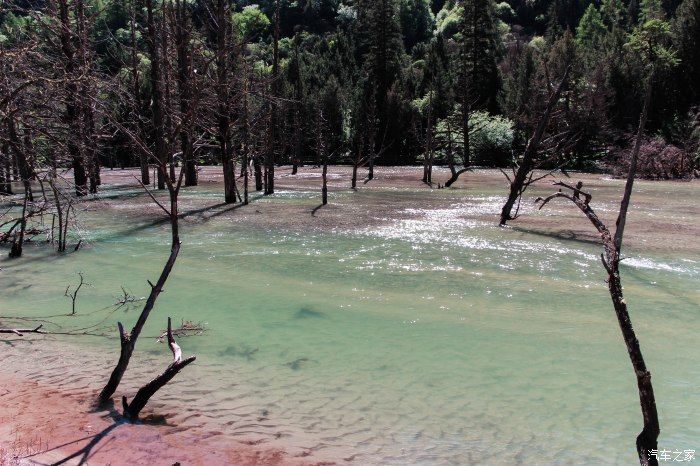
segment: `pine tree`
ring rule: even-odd
[[[676,18],[672,25],[673,41],[680,63],[674,72],[677,79],[671,80],[679,86],[679,95],[682,101],[679,106],[681,111],[686,111],[689,106],[700,101],[700,91],[699,87],[700,79],[700,0],[684,0],[676,12]]]
[[[497,96],[501,86],[497,65],[499,41],[494,21],[494,4],[492,0],[465,0],[462,5],[461,30],[462,38],[460,64],[460,89],[463,100],[468,93],[475,108],[486,109],[494,114],[498,109]]]
[[[600,46],[607,31],[601,14],[594,4],[590,4],[580,21],[576,29],[576,38],[578,43],[588,50],[597,50]]]
[[[370,174],[368,178],[372,179],[372,168],[376,154],[386,152],[385,157],[389,163],[398,163],[399,156],[394,139],[396,135],[388,134],[388,130],[392,116],[389,111],[389,92],[400,74],[403,49],[403,42],[399,23],[397,6],[395,0],[361,0],[358,5],[358,25],[363,31],[361,38],[362,45],[365,51],[363,73],[365,77],[361,99],[366,103],[359,107],[367,107],[359,117],[367,119],[368,131],[364,137],[369,138],[366,142],[369,158]]]
[[[665,15],[663,9],[662,5],[661,0],[640,0],[639,7],[639,16],[638,23],[643,24],[648,21],[654,19],[663,19]]]

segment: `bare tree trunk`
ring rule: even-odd
[[[622,198],[620,211],[616,225],[616,230],[614,239],[616,248],[621,251],[622,243],[622,239],[626,223],[626,219],[633,187],[634,181],[636,174],[639,152],[651,102],[653,84],[653,73],[647,81],[643,108],[639,123],[632,155],[624,193]]]
[[[162,88],[161,67],[162,67],[158,40],[157,25],[154,10],[154,5],[153,0],[146,0],[147,24],[147,41],[150,57],[150,80],[152,95],[152,112],[153,134],[155,153],[158,162],[165,164],[168,160],[165,137],[164,114],[164,100]],[[165,189],[165,182],[166,170],[158,170],[158,189]]]
[[[170,196],[170,210],[160,207],[167,212],[170,221],[172,241],[170,255],[155,285],[151,284],[151,290],[144,307],[138,319],[131,332],[127,334],[121,323],[118,324],[121,344],[120,356],[118,362],[105,386],[98,397],[101,402],[106,402],[111,399],[119,384],[127,368],[137,340],[171,272],[178,256],[180,249],[178,214],[178,195],[182,174],[176,186],[166,178],[167,162],[159,162],[159,169],[168,188]]]
[[[26,229],[27,208],[28,200],[28,194],[29,193],[25,192],[22,214],[20,221],[20,232],[15,238],[8,257],[12,259],[21,257],[23,252],[23,247],[24,237]]]
[[[182,156],[185,170],[185,186],[196,186],[198,183],[192,136],[192,127],[194,123],[196,111],[193,96],[194,85],[193,81],[191,48],[190,39],[190,23],[187,17],[187,7],[183,0],[175,0],[175,40],[177,52],[178,70],[177,78],[180,101],[180,111],[182,120],[179,131]]]
[[[135,6],[132,5],[130,16],[131,61],[132,90],[134,102],[134,131],[138,134],[142,132],[139,123],[141,95],[141,90],[138,71],[139,61],[137,54],[136,27],[135,12]],[[134,149],[139,151],[139,159],[141,171],[141,183],[146,186],[150,185],[150,175],[147,156],[144,153],[134,146]]]
[[[552,110],[556,104],[568,78],[571,67],[568,66],[559,84],[556,89],[550,96],[544,113],[540,119],[533,135],[526,146],[521,163],[510,185],[510,189],[508,198],[502,209],[500,220],[500,225],[504,226],[508,221],[513,219],[512,214],[513,207],[526,186],[526,181],[528,176],[534,167],[539,145],[547,127]]]
[[[173,354],[173,362],[167,367],[165,371],[147,384],[138,390],[131,403],[127,403],[127,399],[125,395],[122,400],[125,415],[132,420],[137,420],[140,412],[145,406],[150,398],[161,388],[174,378],[180,370],[195,361],[196,357],[193,356],[183,360],[181,350],[175,341],[172,333],[171,318],[168,317],[167,337],[169,346]]]
[[[17,132],[14,118],[11,117],[7,119],[8,129],[9,143],[15,155],[15,166],[18,170],[19,178],[21,181],[25,192],[28,197],[29,201],[33,201],[33,195],[31,187],[31,179],[34,178],[34,174],[29,162],[25,149],[22,145]]]
[[[358,168],[361,162],[362,156],[362,141],[360,141],[356,151],[353,165],[351,185],[351,189],[356,189],[357,185]]]
[[[76,51],[80,66],[80,72],[83,76],[79,94],[81,134],[82,138],[80,142],[84,156],[84,162],[87,168],[87,173],[89,181],[89,193],[96,194],[100,183],[100,163],[96,145],[93,94],[93,84],[91,80],[91,73],[90,46],[88,36],[88,25],[86,20],[83,0],[76,0],[75,5],[75,12],[77,27],[78,46]]]
[[[275,0],[274,30],[273,41],[272,93],[272,97],[273,101],[270,107],[270,145],[266,154],[265,189],[265,195],[269,195],[274,194],[274,177],[276,153],[279,146],[279,138],[280,124],[277,106],[280,95],[280,78],[279,71],[280,65],[279,50],[280,28],[280,0]]]
[[[83,140],[80,121],[78,87],[76,76],[78,71],[76,52],[74,46],[73,30],[70,17],[68,0],[58,0],[59,9],[58,18],[60,25],[60,32],[59,36],[64,60],[66,100],[66,107],[64,119],[71,133],[67,139],[68,152],[71,157],[74,174],[74,182],[77,196],[83,196],[88,193],[87,180],[83,150],[79,142]]]
[[[316,150],[318,158],[322,161],[322,205],[327,205],[328,201],[327,176],[328,157],[327,154],[324,137],[325,137],[323,111],[319,105],[316,115]]]
[[[432,185],[432,173],[434,152],[433,151],[433,115],[432,92],[431,92],[428,110],[427,124],[425,140],[424,161],[424,169],[423,182]]]
[[[242,152],[242,162],[241,162],[244,180],[244,205],[249,205],[249,162],[250,152],[249,148],[250,142],[250,126],[248,104],[249,85],[248,76],[248,68],[247,63],[244,63],[244,68],[243,119],[243,128],[242,141],[243,145]],[[256,170],[256,185],[258,178]]]
[[[236,190],[235,169],[233,161],[233,153],[231,145],[230,91],[229,82],[229,75],[230,63],[229,59],[230,37],[230,12],[227,0],[217,0],[216,7],[216,32],[217,46],[216,53],[217,81],[216,88],[218,104],[217,115],[218,134],[217,135],[223,170],[225,203],[236,203]]]
[[[12,155],[10,151],[9,143],[4,142],[2,148],[2,159],[0,159],[0,193],[9,195],[12,194],[12,174],[11,169],[12,159]]]
[[[636,447],[641,466],[658,466],[658,458],[650,453],[658,450],[658,437],[660,433],[660,426],[650,372],[647,368],[624,298],[619,269],[620,257],[624,230],[636,173],[639,150],[651,104],[653,73],[647,81],[643,108],[639,123],[638,129],[620,209],[616,224],[616,230],[613,238],[606,226],[600,221],[589,206],[591,196],[581,191],[582,182],[575,189],[560,182],[559,185],[573,190],[575,195],[571,196],[559,192],[542,201],[542,206],[555,197],[565,197],[572,201],[584,212],[601,234],[606,251],[603,257],[603,264],[608,273],[608,287],[619,324],[637,380],[641,410],[643,415],[643,428],[636,440]],[[581,194],[585,195],[585,200],[580,199]]]

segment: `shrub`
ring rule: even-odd
[[[659,136],[655,138],[644,140],[640,148],[637,170],[637,177],[645,179],[667,180],[674,179],[689,179],[694,176],[695,162],[691,154],[675,145],[669,143]],[[624,177],[629,169],[633,147],[620,151],[614,172],[616,176]]]

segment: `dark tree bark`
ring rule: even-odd
[[[243,65],[244,74],[243,81],[243,109],[242,148],[242,158],[241,163],[244,181],[244,197],[243,201],[244,205],[249,205],[249,191],[250,137],[250,125],[248,103],[249,86],[248,77],[248,67],[246,62]],[[257,181],[257,171],[256,173],[256,183]]]
[[[544,113],[540,119],[533,135],[526,146],[521,163],[510,185],[510,189],[508,198],[502,209],[500,220],[500,225],[503,226],[510,220],[514,219],[512,212],[515,203],[520,197],[526,186],[526,182],[535,165],[535,161],[540,143],[547,127],[551,113],[559,98],[567,80],[571,68],[569,65],[556,89],[550,96]]]
[[[127,397],[123,395],[122,402],[125,416],[132,420],[137,420],[140,412],[154,394],[171,380],[185,367],[196,360],[195,355],[183,360],[181,350],[175,341],[173,336],[171,324],[171,319],[169,316],[167,331],[168,344],[173,354],[173,362],[159,375],[147,384],[140,388],[130,403],[127,402]]]
[[[181,122],[179,131],[181,152],[185,169],[185,186],[196,186],[198,183],[196,165],[194,158],[194,150],[192,132],[196,111],[195,104],[192,65],[191,36],[190,30],[191,25],[188,19],[187,5],[183,1],[175,0],[174,23],[178,68],[177,80],[180,103]],[[227,23],[223,23],[225,29]]]
[[[323,111],[320,106],[319,107],[316,113],[316,149],[317,155],[322,164],[322,205],[327,205],[328,201],[327,175],[328,157],[325,145],[325,131]]]
[[[15,236],[9,255],[11,259],[22,257],[23,249],[24,237],[26,229],[28,195],[26,191],[25,194],[20,222],[20,230],[19,234]]]
[[[28,159],[27,155],[18,135],[15,121],[13,117],[7,118],[7,127],[9,143],[9,146],[14,154],[15,166],[18,170],[19,177],[29,201],[33,201],[33,195],[31,187],[31,181],[34,177],[34,173]]]
[[[643,416],[643,428],[636,440],[636,448],[641,466],[658,466],[658,459],[650,453],[658,449],[658,437],[660,433],[660,426],[650,372],[647,367],[624,299],[619,269],[622,242],[636,170],[639,150],[651,103],[652,83],[651,76],[646,84],[645,98],[627,179],[616,224],[616,229],[614,237],[590,207],[591,195],[581,190],[583,184],[580,181],[576,187],[561,183],[555,183],[572,192],[571,194],[560,191],[541,201],[540,209],[553,199],[560,197],[570,200],[584,213],[601,235],[605,250],[601,260],[608,274],[608,287],[619,325],[637,381],[641,411]]]
[[[5,194],[9,195],[13,194],[12,187],[12,175],[11,166],[13,157],[10,151],[9,143],[5,141],[2,146],[2,158],[0,158],[0,194]]]
[[[69,10],[68,0],[58,0],[58,18],[60,25],[59,37],[62,51],[65,76],[66,105],[64,120],[71,134],[67,139],[67,149],[72,161],[72,166],[74,173],[74,183],[77,196],[85,196],[88,192],[84,153],[80,143],[83,139],[80,111],[80,101],[77,75],[79,69],[75,46],[75,40]]]
[[[132,5],[130,17],[131,62],[131,67],[132,89],[134,105],[134,132],[139,135],[141,132],[139,121],[139,117],[141,112],[141,89],[138,70],[139,62],[137,51],[135,10],[135,6]],[[150,185],[150,175],[147,156],[135,146],[133,148],[139,152],[139,158],[141,173],[141,183],[146,186]]]
[[[220,155],[222,160],[224,183],[224,195],[226,203],[235,203],[237,198],[236,193],[235,166],[233,158],[230,107],[230,70],[231,66],[230,57],[231,25],[229,3],[225,0],[216,0],[216,20],[215,24],[216,42],[216,55],[217,77],[216,89],[217,99],[217,137]]]
[[[89,40],[88,25],[86,18],[84,0],[75,0],[75,12],[77,32],[77,47],[76,52],[82,77],[79,89],[79,112],[82,138],[80,142],[89,181],[89,192],[93,194],[97,193],[98,187],[101,183],[100,176],[100,163],[96,144],[95,123],[95,112],[93,99],[94,93],[94,84],[91,80],[92,66],[90,57],[91,51]]]
[[[298,171],[298,167],[301,163],[302,145],[302,135],[301,108],[303,96],[303,85],[301,73],[301,63],[298,50],[299,44],[299,39],[297,35],[294,40],[294,57],[296,64],[296,70],[294,80],[294,108],[293,113],[294,135],[294,145],[292,159],[292,175],[296,175]]]
[[[155,151],[155,156],[158,162],[164,164],[168,163],[167,147],[165,139],[164,104],[164,99],[162,87],[162,66],[158,40],[158,30],[157,20],[155,16],[153,0],[146,0],[147,24],[147,34],[146,41],[148,45],[150,60],[150,80],[152,96],[152,102],[151,106],[153,130],[153,136]],[[165,170],[158,170],[158,189],[165,189],[165,178],[167,174]]]
[[[265,195],[269,195],[274,194],[274,177],[276,153],[279,147],[279,141],[280,123],[278,107],[278,100],[281,96],[279,44],[280,34],[280,0],[275,0],[274,28],[273,41],[272,91],[272,101],[270,105],[270,125],[269,138],[270,142],[266,156],[265,177]]]
[[[170,199],[170,210],[164,207],[151,195],[152,199],[165,211],[170,221],[172,242],[170,255],[155,285],[151,284],[151,290],[144,307],[136,323],[129,334],[125,332],[122,323],[118,324],[120,336],[121,350],[118,362],[105,386],[98,397],[101,402],[107,402],[115,392],[127,368],[137,340],[174,266],[180,250],[178,215],[178,195],[184,172],[181,171],[180,177],[176,184],[171,183],[167,175],[167,162],[159,162],[159,169],[168,188]]]
[[[18,336],[24,336],[25,333],[31,333],[42,334],[47,333],[41,330],[44,325],[39,325],[38,327],[30,329],[10,329],[0,328],[0,334],[14,334]]]

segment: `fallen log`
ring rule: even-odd
[[[0,334],[14,334],[20,336],[24,336],[25,333],[32,333],[43,334],[47,333],[39,329],[43,328],[43,324],[33,329],[8,329],[0,328]]]

